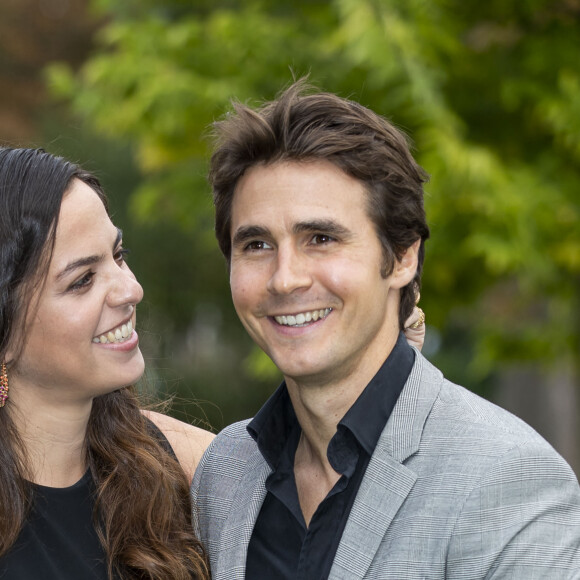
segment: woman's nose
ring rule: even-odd
[[[125,267],[119,270],[114,279],[108,294],[108,301],[111,307],[121,306],[127,304],[138,304],[143,298],[143,289],[129,268],[125,264]]]

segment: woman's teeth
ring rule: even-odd
[[[278,324],[297,327],[298,326],[304,326],[312,321],[316,321],[325,318],[331,312],[332,308],[327,308],[325,309],[317,310],[301,313],[294,315],[290,315],[274,316],[275,319]]]
[[[123,342],[129,338],[133,331],[132,321],[130,321],[126,324],[124,324],[112,330],[105,334],[99,336],[92,339],[94,343],[119,343]]]

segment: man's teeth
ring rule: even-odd
[[[130,321],[126,324],[124,324],[112,330],[107,333],[94,338],[93,339],[93,343],[120,343],[125,341],[129,338],[133,331],[132,321]]]
[[[310,322],[325,318],[331,312],[332,308],[327,308],[325,309],[317,310],[301,313],[294,315],[288,315],[276,316],[274,317],[277,323],[281,325],[294,326],[303,326]]]

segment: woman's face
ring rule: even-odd
[[[138,337],[135,331],[135,310],[143,295],[142,289],[124,260],[121,233],[112,223],[98,195],[85,183],[75,179],[63,199],[56,234],[54,251],[45,283],[34,297],[26,327],[24,346],[11,370],[11,395],[17,403],[19,397],[27,393],[58,403],[90,400],[94,397],[134,383],[141,377],[144,369],[144,361],[138,345]]]

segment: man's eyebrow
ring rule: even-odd
[[[333,220],[325,219],[311,220],[296,223],[293,227],[294,234],[313,232],[317,232],[343,238],[350,237],[352,233],[350,230]],[[262,226],[252,225],[240,227],[233,236],[232,245],[233,247],[241,245],[251,239],[270,237],[270,229]]]
[[[84,257],[69,263],[56,275],[56,281],[59,281],[75,270],[98,263],[104,259],[106,255],[100,254],[102,255],[93,255]],[[117,227],[117,235],[113,247],[113,251],[114,253],[123,237],[123,233],[121,229]]]
[[[235,247],[241,245],[245,242],[251,239],[260,238],[266,237],[270,235],[270,230],[264,227],[253,225],[249,226],[243,226],[238,229],[235,233],[232,240],[232,246]]]
[[[348,237],[351,235],[351,231],[334,220],[326,219],[321,219],[319,220],[315,220],[300,222],[294,225],[293,229],[294,233],[317,232],[339,237]]]

